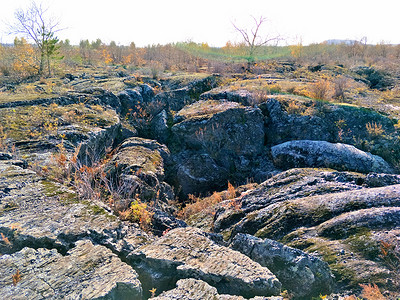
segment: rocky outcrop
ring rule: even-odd
[[[328,294],[333,291],[334,283],[333,277],[327,263],[314,256],[297,249],[292,248],[270,239],[261,239],[245,234],[237,234],[233,239],[230,245],[233,249],[238,251],[248,256],[255,261],[268,268],[275,274],[282,284],[284,288],[288,290],[294,297],[308,299],[323,294]]]
[[[258,160],[263,153],[264,147],[264,120],[261,112],[258,108],[244,107],[232,102],[208,100],[209,101],[199,101],[181,110],[175,118],[177,123],[172,128],[172,147],[179,145],[179,152],[174,155],[178,175],[176,179],[178,185],[182,186],[184,194],[209,191],[227,184],[227,180],[244,181],[248,178],[253,176],[252,171],[253,163],[257,165]]]
[[[256,103],[255,97],[250,92],[246,90],[241,90],[235,91],[223,90],[215,89],[208,92],[202,94],[200,97],[201,100],[227,100],[231,102],[236,102],[246,106],[250,106]]]
[[[225,247],[218,245],[207,237],[205,233],[198,229],[188,227],[175,229],[170,231],[153,243],[140,248],[129,255],[127,259],[137,267],[145,275],[155,288],[165,291],[171,283],[183,278],[194,278],[202,280],[217,288],[218,292],[247,297],[276,295],[280,293],[281,284],[267,268],[262,267],[244,255]]]
[[[79,200],[77,195],[72,191],[59,184],[45,180],[37,176],[35,172],[13,165],[11,161],[0,161],[0,231],[9,243],[0,243],[0,253],[12,253],[20,250],[25,247],[56,249],[61,253],[65,253],[72,247],[74,242],[81,239],[89,239],[96,243],[108,246],[118,252],[125,253],[130,251],[151,238],[136,226],[122,222],[98,204],[83,200]]]
[[[395,164],[400,158],[400,153],[398,143],[398,133],[391,118],[373,110],[360,107],[344,105],[338,105],[325,102],[292,95],[277,95],[268,97],[266,101],[257,105],[263,112],[266,118],[266,143],[271,146],[294,140],[320,140],[334,143],[338,142],[355,146],[362,150],[383,157],[388,163]],[[379,130],[374,131],[375,128]]]
[[[159,300],[170,300],[174,299],[187,300],[206,300],[210,299],[215,300],[244,300],[243,296],[236,296],[224,294],[222,295],[218,294],[217,289],[211,286],[205,282],[200,280],[192,279],[182,279],[177,282],[177,288],[164,292],[158,296],[150,299]],[[265,297],[257,296],[250,299],[257,300],[283,300],[283,297],[276,296],[270,297]]]
[[[270,179],[235,200],[237,208],[221,205],[217,207],[213,227],[216,232],[221,232],[226,239],[240,239],[240,233],[251,234],[259,238],[278,239],[288,245],[319,256],[327,262],[340,285],[354,287],[359,283],[376,281],[389,290],[395,290],[395,282],[397,282],[397,272],[391,271],[393,267],[390,261],[382,260],[381,246],[384,241],[393,252],[399,247],[398,238],[399,228],[400,186],[396,183],[398,175],[386,175],[387,179],[380,183],[385,186],[375,187],[377,183],[366,179],[376,177],[376,174],[368,175],[346,172],[335,172],[331,170],[305,169],[292,169]],[[261,258],[256,255],[261,248],[248,252],[244,243],[238,247],[245,248],[244,253],[249,252],[250,257],[257,261]],[[274,271],[285,289],[285,279],[280,279],[280,271]],[[261,246],[262,241],[255,239]]]
[[[97,245],[93,245],[89,240],[77,241],[75,247],[68,251],[66,256],[61,255],[55,249],[51,250],[41,248],[35,249],[26,247],[19,251],[10,255],[4,255],[0,257],[0,265],[2,272],[2,277],[0,283],[0,294],[3,299],[15,299],[19,298],[32,299],[113,299],[117,300],[128,299],[140,299],[142,295],[142,288],[136,272],[129,266],[121,261],[118,257],[105,247]]]
[[[117,209],[121,211],[127,208],[131,200],[138,196],[144,202],[158,201],[159,206],[168,210],[165,206],[169,200],[174,199],[174,193],[171,187],[167,183],[163,182],[165,177],[164,168],[164,161],[168,162],[170,154],[167,147],[155,141],[141,138],[134,137],[128,139],[122,143],[117,152],[107,164],[105,168],[105,171],[111,183],[115,189],[121,196],[120,203],[116,203]]]
[[[274,164],[278,167],[284,169],[307,167],[322,167],[366,173],[374,172],[381,173],[392,173],[393,170],[388,163],[384,161],[381,157],[367,153],[358,149],[353,146],[339,143],[334,144],[324,141],[299,140],[295,141],[291,141],[271,147],[271,153]]]
[[[199,95],[215,87],[219,84],[219,76],[212,75],[202,79],[196,80],[191,82],[186,86],[159,93],[154,97],[154,101],[158,101],[165,104],[168,110],[179,111],[187,105],[191,104],[199,99]]]

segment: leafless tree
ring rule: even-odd
[[[260,30],[262,26],[267,20],[267,18],[261,16],[258,20],[253,16],[251,16],[253,20],[255,25],[251,29],[243,28],[238,27],[235,23],[231,22],[236,31],[240,33],[245,43],[248,48],[248,58],[247,58],[249,66],[248,65],[249,69],[253,63],[254,64],[255,59],[255,55],[258,48],[272,42],[277,42],[281,39],[280,36],[269,37],[261,36],[260,34]]]
[[[51,57],[57,52],[58,48],[57,46],[58,40],[55,33],[61,30],[58,21],[52,18],[48,18],[47,15],[48,9],[33,1],[26,10],[18,9],[15,13],[15,23],[10,26],[10,33],[23,35],[34,43],[37,47],[39,51],[39,64],[38,71],[39,75],[43,75],[46,65],[50,76],[51,71],[50,62]]]

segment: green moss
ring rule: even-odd
[[[346,244],[348,244],[354,253],[355,252],[361,254],[364,258],[372,260],[376,260],[381,253],[380,244],[372,238],[371,230],[367,228],[360,228],[357,233],[353,235],[346,239]]]
[[[330,268],[331,268],[333,274],[338,282],[350,285],[351,286],[357,286],[359,282],[358,281],[356,272],[344,264],[342,263],[338,263],[334,264],[330,264]]]

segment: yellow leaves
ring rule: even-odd
[[[26,40],[22,37],[20,41],[16,38],[15,42],[15,46],[13,50],[14,61],[12,66],[14,71],[19,73],[25,76],[31,75],[37,73],[38,68],[37,63],[35,59],[35,50],[32,45],[28,44]]]
[[[149,290],[151,294],[151,297],[155,297],[155,294],[157,289],[156,288],[152,288],[154,289]]]
[[[12,245],[11,244],[11,243],[7,237],[2,233],[0,233],[1,237],[1,240],[8,246]]]
[[[21,280],[21,275],[18,269],[17,269],[16,273],[12,275],[13,284],[15,287],[20,280]]]
[[[376,137],[380,136],[384,133],[384,129],[383,129],[381,124],[377,124],[376,122],[368,122],[366,125],[366,129],[368,133],[371,137]]]
[[[107,64],[112,64],[114,60],[113,59],[110,52],[106,49],[103,49],[102,54],[103,60],[104,58],[104,63]]]

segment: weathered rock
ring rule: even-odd
[[[260,104],[259,106],[263,113],[267,118],[267,142],[273,145],[292,140],[323,140],[331,142],[343,141],[344,143],[351,144],[355,142],[353,137],[363,139],[370,136],[366,127],[368,123],[372,123],[381,124],[386,134],[392,134],[396,131],[393,126],[393,122],[389,118],[374,111],[352,106],[336,105],[299,97],[281,95],[283,96],[269,96],[266,102]],[[297,109],[288,109],[293,106]]]
[[[153,209],[153,213],[152,217],[151,226],[152,232],[157,235],[160,236],[173,229],[183,227],[187,227],[187,224],[183,221],[179,219],[177,219],[170,214],[169,214],[157,209]]]
[[[183,278],[194,278],[202,280],[217,288],[219,293],[227,293],[247,297],[276,295],[280,293],[281,284],[269,270],[252,261],[246,256],[230,249],[216,244],[208,238],[205,233],[198,229],[188,227],[184,228],[173,229],[150,245],[142,247],[128,256],[128,260],[142,273],[144,273],[153,286],[160,290],[171,288],[171,283]]]
[[[151,124],[151,135],[158,141],[163,142],[161,143],[166,143],[169,138],[169,128],[167,122],[167,118],[168,118],[167,114],[165,110],[163,110],[152,119]]]
[[[199,101],[181,110],[177,115],[179,122],[172,127],[172,147],[176,148],[179,146],[180,151],[174,156],[180,174],[176,179],[187,193],[194,193],[196,188],[200,188],[199,192],[211,190],[225,185],[228,179],[240,182],[252,177],[253,167],[259,162],[258,158],[264,152],[264,121],[260,110],[256,108],[244,107],[232,102],[208,100],[210,101]],[[195,154],[191,159],[191,155],[187,156],[182,150],[182,147]]]
[[[236,102],[246,106],[250,106],[256,103],[254,96],[249,91],[245,90],[232,91],[226,90],[222,90],[216,89],[202,94],[200,97],[201,100],[227,100],[232,102]]]
[[[353,210],[357,210],[369,207],[387,206],[388,207],[399,205],[399,186],[395,186],[356,190],[345,192],[300,198],[272,204],[264,208],[250,214],[235,227],[235,231],[242,232],[245,228],[254,230],[258,228],[254,235],[261,237],[270,237],[274,238],[281,237],[292,230],[301,226],[311,226],[319,224],[333,217]]]
[[[365,181],[365,185],[369,187],[381,187],[391,185],[400,184],[400,175],[388,174],[383,174],[371,173],[366,176]]]
[[[226,294],[222,295],[218,294],[217,288],[211,286],[205,282],[200,280],[192,279],[182,279],[177,282],[177,286],[175,289],[164,292],[158,296],[150,299],[159,300],[170,300],[174,299],[178,300],[244,300],[245,298],[238,296],[228,295]],[[262,297],[258,296],[250,299],[257,300],[283,300],[283,297]]]
[[[374,172],[383,173],[392,173],[393,170],[388,163],[384,161],[381,157],[367,153],[358,149],[353,146],[339,143],[334,144],[324,141],[299,140],[297,141],[291,141],[271,147],[271,153],[275,165],[281,168],[286,169],[304,167],[322,167],[331,168],[339,170],[346,170],[364,173]]]
[[[98,205],[89,201],[79,200],[75,193],[59,184],[44,180],[36,175],[33,171],[9,164],[3,161],[0,165],[0,232],[8,239],[9,243],[0,243],[0,253],[12,253],[25,247],[44,248],[54,248],[63,253],[67,252],[72,246],[74,242],[80,239],[90,239],[96,243],[106,245],[118,252],[123,253],[131,251],[152,238],[133,225],[124,223]]]
[[[342,214],[323,223],[316,227],[317,232],[321,236],[340,238],[346,237],[357,232],[360,228],[367,229],[391,229],[400,227],[400,207],[371,207],[373,208],[362,209],[352,212]],[[397,195],[395,201],[396,205],[400,205],[400,185],[398,185],[393,187]]]
[[[353,145],[362,150],[383,157],[388,163],[395,164],[400,159],[399,142],[399,135],[394,126],[393,120],[389,117],[372,110],[354,106],[341,105],[337,105],[297,96],[289,95],[276,95],[268,97],[267,101],[258,105],[266,117],[266,143],[269,145],[274,145],[293,140],[321,140],[336,143],[338,142]],[[380,132],[374,133],[374,128],[378,128]]]
[[[157,101],[165,105],[168,110],[173,111],[178,111],[184,107],[184,106],[192,103],[197,100],[191,98],[188,87],[184,87],[179,89],[170,91],[162,92],[156,95],[153,99],[153,101]]]
[[[144,101],[147,102],[151,101],[151,100],[155,95],[154,89],[149,85],[147,84],[144,84],[140,85],[140,92],[142,96]]]
[[[170,175],[171,181],[181,188],[181,192],[185,195],[199,193],[205,193],[211,190],[215,190],[224,185],[225,185],[228,180],[228,170],[218,165],[214,159],[209,154],[190,151],[185,151],[173,157],[176,163],[176,171]]]
[[[346,172],[335,172],[331,170],[303,169],[294,169],[275,176],[235,200],[240,209],[220,205],[215,215],[213,227],[216,232],[222,232],[225,239],[234,238],[241,233],[249,233],[261,238],[279,239],[287,245],[301,249],[306,252],[321,255],[321,259],[328,263],[340,287],[355,288],[359,283],[375,281],[391,291],[395,291],[398,278],[390,262],[382,259],[382,240],[394,253],[398,253],[400,232],[399,228],[400,186],[396,182],[396,175],[379,175],[387,180],[381,181],[382,187],[377,187],[367,179],[368,175]],[[254,260],[259,260],[251,255],[256,255],[257,251],[253,250],[250,255]],[[277,278],[280,272],[275,271]],[[285,282],[283,278],[282,283],[285,288]]]
[[[125,210],[133,199],[138,195],[141,200],[146,202],[155,201],[155,205],[164,211],[171,212],[176,211],[167,202],[174,199],[174,193],[171,187],[167,183],[163,182],[165,178],[164,167],[164,160],[168,163],[170,154],[167,147],[155,141],[141,138],[133,137],[123,142],[120,146],[118,151],[107,164],[105,168],[108,177],[122,198],[116,205],[118,210]]]
[[[215,215],[214,224],[214,228],[218,231],[223,230],[232,226],[246,215],[248,215],[249,222],[253,220],[256,222],[254,218],[253,212],[265,208],[278,202],[282,202],[315,195],[322,195],[344,191],[350,191],[362,188],[365,179],[365,175],[347,172],[335,172],[331,170],[305,169],[293,169],[281,173],[267,180],[254,189],[249,191],[242,195],[239,202],[241,207],[240,211],[224,207],[220,207]],[[256,223],[249,223],[249,231],[239,231],[254,234],[261,224]]]
[[[205,149],[213,156],[222,160],[222,156],[243,155],[256,155],[262,153],[264,140],[263,117],[260,110],[256,108],[246,107],[238,107],[235,102],[211,101],[200,101],[183,109],[178,114],[186,119],[176,124],[172,127],[172,131],[178,141],[182,144],[192,148],[201,148]]]
[[[237,234],[233,239],[230,245],[233,249],[238,251],[250,257],[250,258],[271,270],[278,279],[282,283],[283,289],[286,289],[297,298],[302,298],[309,299],[313,296],[317,296],[321,294],[329,294],[333,289],[334,284],[333,277],[327,263],[314,256],[308,254],[300,250],[289,247],[275,241],[267,239],[261,239],[245,234]]]
[[[136,106],[142,103],[143,103],[143,98],[141,94],[136,90],[132,89],[127,89],[117,94],[118,99],[119,98],[121,105],[121,112],[122,116],[124,116],[132,110],[136,109]]]
[[[213,88],[217,85],[219,81],[217,76],[211,76],[192,82],[187,86],[176,89],[170,91],[162,92],[158,94],[154,97],[154,101],[159,101],[166,104],[167,110],[177,111],[181,110],[185,106],[197,101],[200,95],[201,94]]]
[[[136,273],[131,267],[124,263],[114,254],[103,246],[98,245],[94,246],[90,241],[77,241],[75,246],[64,257],[55,250],[25,248],[11,255],[4,255],[0,257],[0,265],[2,272],[2,276],[0,280],[0,294],[3,299],[116,299],[139,299],[142,294],[141,284]],[[18,272],[21,279],[13,283],[13,277]]]

